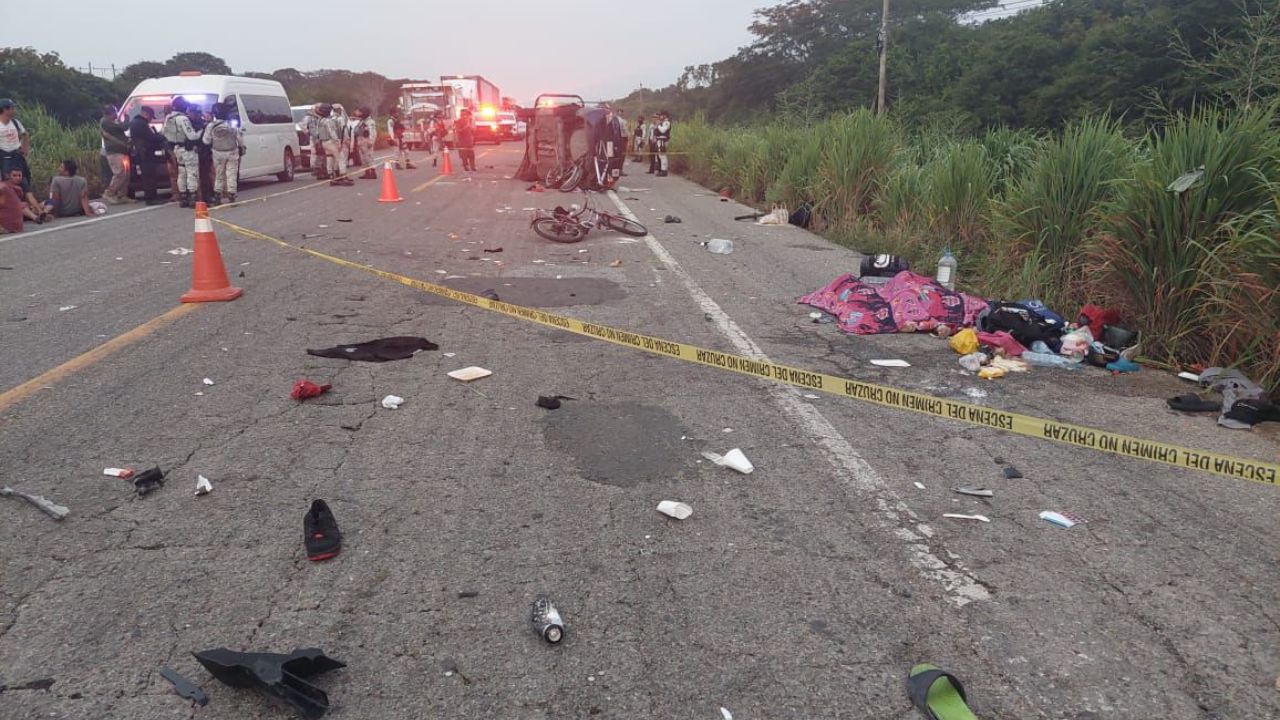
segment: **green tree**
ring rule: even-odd
[[[114,100],[115,94],[106,80],[66,67],[57,53],[40,53],[29,47],[19,48],[0,48],[0,96],[13,98],[20,103],[33,103],[42,105],[59,121],[69,125],[91,121],[98,116],[98,105]]]

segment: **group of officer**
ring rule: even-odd
[[[364,166],[365,170],[359,177],[363,179],[377,179],[377,173],[372,165],[377,132],[376,123],[368,106],[356,108],[354,119],[349,116],[341,104],[317,103],[311,107],[303,121],[303,130],[311,137],[312,153],[311,161],[313,173],[317,179],[329,179],[332,186],[348,186],[356,184],[348,175],[349,164],[353,162],[357,167]]]
[[[245,151],[243,132],[230,118],[231,111],[223,103],[214,103],[207,112],[179,95],[172,100],[169,111],[164,120],[161,132],[168,154],[172,186],[177,190],[181,207],[193,207],[196,201],[205,201],[212,205],[234,202],[237,190],[240,160]]]

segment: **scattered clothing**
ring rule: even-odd
[[[432,351],[438,349],[438,345],[420,337],[404,336],[397,336],[349,345],[343,345],[320,349],[306,349],[307,354],[320,357],[372,362],[382,362],[407,359],[422,350]]]
[[[300,380],[295,382],[291,394],[292,398],[299,401],[319,396],[327,392],[332,388],[331,384],[319,385],[308,380]]]
[[[980,313],[988,308],[988,301],[946,289],[929,278],[904,270],[880,287],[863,283],[851,274],[844,274],[827,286],[801,298],[799,302],[828,312],[838,317],[840,330],[857,334],[874,334],[900,332],[931,331],[941,324],[953,327],[974,325]]]
[[[1238,370],[1216,367],[1207,369],[1200,374],[1200,384],[1220,393],[1223,398],[1223,411],[1218,421],[1218,425],[1231,429],[1247,429],[1264,420],[1248,421],[1267,415],[1274,417],[1274,409],[1268,413],[1266,409],[1270,404],[1265,390]],[[1242,402],[1246,402],[1238,411],[1236,406]]]
[[[1003,331],[993,332],[995,333],[982,332],[976,333],[980,344],[1002,349],[1010,357],[1019,357],[1027,351],[1027,348],[1020,343],[1010,333]]]

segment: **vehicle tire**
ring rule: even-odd
[[[626,218],[604,213],[599,214],[601,225],[608,229],[633,237],[643,237],[648,235],[647,228],[638,222]]]
[[[581,241],[586,236],[586,231],[580,226],[573,222],[566,222],[556,218],[541,218],[533,222],[533,229],[539,236],[552,241],[562,243],[575,243]]]
[[[286,148],[283,157],[283,171],[277,174],[277,178],[279,182],[291,182],[295,176],[295,170],[294,166],[293,153],[291,149]]]
[[[572,192],[576,190],[583,179],[584,173],[581,163],[576,163],[570,167],[559,187],[560,192]]]

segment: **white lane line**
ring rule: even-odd
[[[163,205],[142,207],[118,213],[110,213],[69,224],[61,224],[42,229],[13,234],[0,235],[0,243],[33,237],[43,234],[80,227],[91,224],[125,217],[136,214],[160,209]]]
[[[803,401],[799,389],[768,383],[768,390],[783,413],[809,437],[815,440],[838,477],[850,480],[858,491],[875,495],[878,511],[894,536],[906,543],[910,561],[925,578],[940,583],[955,605],[961,607],[971,602],[989,600],[990,593],[951,552],[941,551],[950,560],[943,560],[930,544],[935,531],[909,508],[822,414],[812,405]],[[771,362],[758,344],[711,298],[652,235],[644,236],[645,243],[671,273],[678,278],[703,312],[739,354],[764,362]],[[634,221],[640,221],[614,192],[608,195],[621,214]]]

